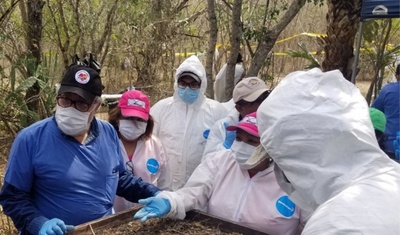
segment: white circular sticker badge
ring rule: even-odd
[[[85,70],[81,70],[77,71],[75,75],[75,79],[78,83],[83,84],[87,84],[90,80],[90,74]]]

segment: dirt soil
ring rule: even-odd
[[[155,235],[177,235],[181,234],[200,235],[239,235],[242,233],[236,233],[222,232],[219,228],[215,227],[210,227],[203,222],[183,220],[177,220],[166,218],[160,219],[152,219],[142,223],[139,221],[132,221],[126,224],[121,225],[117,227],[112,228],[101,231],[95,231],[95,235],[109,235],[113,234],[118,235],[129,235],[133,234],[140,235],[146,235],[150,234]]]

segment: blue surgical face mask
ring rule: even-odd
[[[186,103],[191,104],[197,100],[200,90],[201,89],[192,90],[188,87],[184,88],[178,88],[178,94],[181,99]]]

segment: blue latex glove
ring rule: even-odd
[[[210,133],[210,129],[206,129],[203,133],[203,135],[204,139],[208,139],[209,133]]]
[[[226,149],[230,149],[236,137],[236,131],[230,131],[226,130],[226,128],[230,125],[226,122],[224,122],[224,128],[225,126],[226,133],[225,142],[224,140],[223,145]]]
[[[65,225],[65,224],[62,220],[55,218],[54,217],[53,219],[46,221],[42,226],[39,231],[39,234],[37,235],[62,235],[67,233],[65,232],[71,231],[75,229],[73,225]]]
[[[139,210],[134,216],[134,219],[141,219],[141,222],[145,222],[147,220],[151,218],[158,218],[163,216],[169,212],[171,207],[169,202],[167,199],[159,197],[149,197],[149,198],[138,200],[139,203],[144,205],[144,207]]]

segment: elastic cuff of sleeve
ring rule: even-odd
[[[49,219],[43,216],[39,216],[34,218],[33,218],[31,222],[28,225],[26,229],[27,230],[29,234],[38,234],[40,230],[44,223],[48,221]]]

